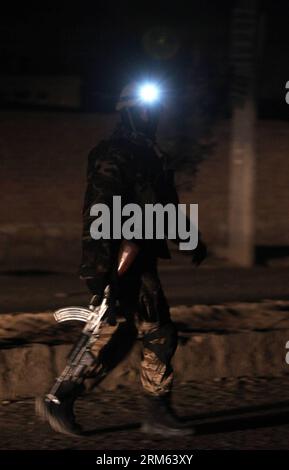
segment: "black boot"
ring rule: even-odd
[[[75,400],[84,389],[84,386],[71,381],[63,381],[57,391],[57,395],[47,395],[43,398],[41,397],[36,399],[35,408],[36,413],[43,421],[47,421],[53,430],[57,432],[72,436],[81,436],[81,426],[76,423],[73,409]]]
[[[184,436],[190,435],[194,433],[194,429],[185,425],[174,413],[171,407],[170,400],[170,394],[162,396],[151,396],[147,395],[145,396],[146,410],[146,418],[142,425],[141,430],[146,433],[151,435],[155,434],[165,436],[163,437]]]

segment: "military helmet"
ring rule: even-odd
[[[152,82],[148,82],[138,83],[134,81],[125,86],[121,92],[118,101],[116,105],[116,110],[120,111],[125,108],[129,108],[139,106],[151,106],[159,102],[160,98],[160,92],[159,88],[157,84]]]

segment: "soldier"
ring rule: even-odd
[[[157,258],[170,258],[170,254],[165,240],[143,240],[132,240],[137,253],[135,260],[129,268],[118,280],[118,290],[119,314],[116,319],[103,323],[99,337],[91,346],[90,352],[94,359],[93,364],[82,376],[62,383],[57,394],[59,404],[43,402],[38,411],[56,431],[68,434],[76,434],[80,432],[80,428],[76,422],[73,411],[74,401],[84,389],[88,389],[98,384],[111,371],[130,349],[137,335],[142,339],[143,347],[140,375],[146,409],[146,417],[141,429],[150,434],[160,434],[164,436],[184,435],[192,432],[181,424],[173,412],[170,405],[173,376],[171,361],[177,345],[177,334],[175,325],[171,321],[169,309],[157,272]],[[178,197],[174,186],[172,169],[170,168],[167,156],[161,152],[155,141],[161,101],[156,86],[146,83],[141,89],[135,82],[123,88],[116,108],[120,115],[120,122],[110,139],[102,142],[90,152],[88,159],[87,186],[83,211],[83,253],[79,276],[85,280],[96,304],[100,302],[105,287],[111,278],[118,255],[121,241],[110,239],[93,239],[89,231],[94,218],[90,216],[91,206],[97,203],[105,204],[112,209],[114,195],[121,196],[124,203],[137,203],[141,207],[149,203],[178,204]],[[200,264],[206,255],[206,247],[199,237],[198,247],[192,252],[194,265]]]

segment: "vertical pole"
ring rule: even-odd
[[[252,0],[237,0],[233,14],[232,31],[232,46],[231,57],[234,68],[234,73],[232,93],[233,101],[231,135],[230,163],[229,176],[229,248],[228,253],[230,261],[241,266],[251,266],[254,262],[254,217],[255,155],[255,132],[256,110],[254,90],[256,43],[256,2]]]

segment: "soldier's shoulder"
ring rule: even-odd
[[[89,151],[88,158],[89,160],[93,160],[104,156],[108,153],[110,147],[110,143],[109,140],[102,140],[94,147]]]
[[[107,172],[107,167],[111,170],[115,168],[121,169],[127,167],[127,157],[121,146],[117,141],[108,139],[102,141],[96,146],[91,150],[88,156],[88,175],[92,176],[97,171],[99,175],[102,171]]]
[[[99,159],[116,158],[120,157],[125,156],[127,152],[126,148],[121,140],[113,139],[106,139],[108,140],[103,140],[98,143],[89,153],[88,158],[91,159]]]

